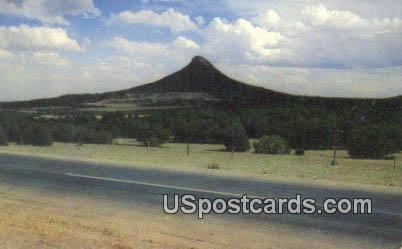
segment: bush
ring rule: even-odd
[[[207,165],[207,169],[220,169],[220,167],[218,163],[210,163]]]
[[[98,144],[112,144],[113,140],[113,136],[112,133],[107,131],[102,130],[100,131],[96,131],[93,136],[91,140],[87,143]]]
[[[303,149],[296,149],[295,151],[295,155],[299,156],[303,156],[305,154],[305,150]]]
[[[245,152],[246,151],[250,150],[250,145],[248,136],[243,126],[239,123],[235,123],[228,127],[222,134],[222,139],[227,151]]]
[[[38,126],[33,129],[34,134],[32,144],[36,146],[50,146],[53,144],[53,140],[51,132],[47,127],[42,126]]]
[[[279,136],[275,135],[271,136],[264,136],[262,137],[257,141],[253,143],[254,148],[254,152],[258,154],[286,154],[290,153],[290,149],[288,144],[287,141],[283,138]]]
[[[8,139],[6,134],[2,127],[0,127],[0,146],[4,146],[8,145]]]
[[[161,145],[167,142],[170,138],[171,134],[170,130],[160,127],[149,127],[151,128],[144,129],[140,132],[137,138],[138,141],[140,141],[146,146],[156,147]]]
[[[386,136],[384,127],[377,126],[371,125],[372,126],[358,127],[350,131],[349,135],[348,144],[347,146],[349,154],[352,158],[363,159],[383,159],[387,155],[398,152],[398,147],[393,140]]]

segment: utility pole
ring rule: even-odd
[[[396,172],[396,156],[393,157],[394,161],[394,165],[393,163],[394,168],[394,172]]]
[[[334,139],[333,144],[334,148],[333,146],[334,151],[333,155],[333,159],[331,163],[332,166],[335,166],[337,163],[337,158],[336,160],[337,152],[337,131],[338,127],[337,120],[336,98],[335,96],[334,101],[334,107],[333,105],[334,113],[334,128],[333,133],[334,131],[333,138]]]
[[[235,159],[234,158],[235,145],[232,146],[231,156],[231,160]]]

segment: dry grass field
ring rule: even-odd
[[[190,156],[186,156],[186,144],[166,144],[160,148],[146,148],[132,140],[126,139],[118,139],[111,145],[84,145],[79,148],[74,144],[67,144],[57,143],[50,147],[40,147],[11,145],[7,147],[0,147],[0,152],[29,155],[33,155],[64,159],[68,159],[110,163],[136,167],[149,167],[188,170],[199,170],[211,172],[213,170],[208,170],[208,165],[215,164],[218,169],[213,172],[219,174],[249,174],[264,178],[295,179],[302,179],[306,182],[339,182],[363,184],[369,184],[402,187],[402,152],[397,155],[396,171],[394,172],[393,161],[383,160],[353,160],[348,156],[346,151],[338,151],[338,166],[330,167],[333,151],[307,151],[304,156],[286,155],[258,155],[251,152],[233,154],[223,151],[223,145],[203,145],[195,144],[190,146]]]
[[[384,244],[362,240],[355,240],[339,234],[325,234],[319,231],[308,231],[271,224],[269,220],[251,222],[245,222],[236,218],[230,219],[224,219],[220,217],[211,217],[204,220],[198,220],[194,217],[174,216],[162,215],[160,207],[151,208],[132,203],[129,196],[124,200],[111,199],[99,190],[52,185],[48,185],[34,180],[30,181],[10,180],[0,174],[0,249],[49,249],[53,248],[64,249],[78,248],[91,249],[175,248],[179,249],[192,248],[263,248],[267,249],[286,248],[292,249],[301,248],[321,249],[350,248],[362,248],[366,249],[383,248]]]

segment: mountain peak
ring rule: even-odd
[[[195,56],[194,58],[193,56],[191,63],[189,64],[196,64],[200,65],[198,64],[210,66],[214,67],[213,66],[211,62],[210,62],[205,58],[201,56]]]

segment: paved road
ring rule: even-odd
[[[242,178],[206,175],[207,174],[140,168],[131,168],[113,165],[49,159],[27,156],[19,156],[0,153],[0,174],[27,180],[32,179],[38,179],[42,182],[48,181],[54,183],[75,186],[82,188],[93,186],[100,188],[106,193],[110,190],[119,190],[119,192],[113,192],[113,195],[134,192],[142,194],[131,195],[134,200],[147,205],[159,206],[162,210],[162,194],[193,194],[198,197],[209,198],[221,198],[238,197],[244,195],[266,198],[293,198],[299,193],[305,198],[315,198],[318,202],[328,198],[371,198],[373,203],[373,215],[326,215],[322,214],[306,215],[293,215],[289,214],[277,215],[244,215],[244,219],[267,219],[272,222],[294,226],[299,226],[307,229],[312,228],[351,235],[361,236],[388,241],[394,241],[396,248],[402,239],[402,194],[351,190],[342,188],[310,186],[304,185],[257,180],[249,178]]]

